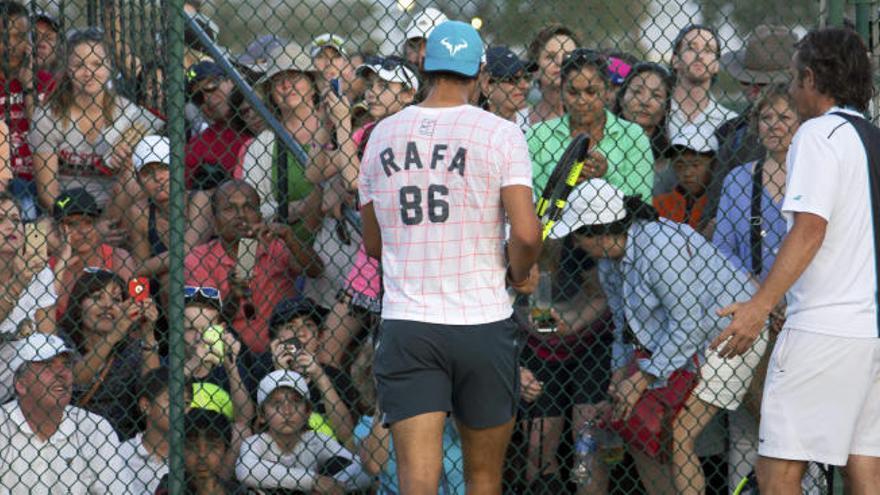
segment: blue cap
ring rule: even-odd
[[[514,76],[521,71],[530,72],[537,70],[537,65],[521,59],[511,50],[505,46],[492,46],[486,52],[486,68],[491,77],[496,78],[502,78]]]
[[[424,72],[430,72],[447,71],[469,77],[475,77],[479,71],[483,54],[483,43],[477,31],[469,24],[458,21],[446,21],[435,27],[427,39],[424,63]]]
[[[226,76],[224,71],[219,65],[212,61],[202,61],[190,67],[186,74],[186,84],[188,93],[192,93],[195,86],[198,82],[211,78],[225,78]]]

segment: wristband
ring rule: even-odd
[[[509,267],[506,273],[505,280],[508,285],[512,287],[519,287],[524,285],[528,282],[529,278],[528,276],[520,282],[515,282],[511,276],[510,269]]]

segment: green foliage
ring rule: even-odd
[[[779,24],[789,26],[798,26],[811,27],[816,26],[819,12],[819,1],[812,0],[695,0],[701,7],[706,22],[717,25],[723,22],[731,22],[742,36],[759,24]]]
[[[532,35],[545,25],[552,22],[560,22],[575,30],[581,37],[585,44],[600,47],[617,47],[623,49],[632,49],[640,32],[639,24],[649,13],[647,0],[595,0],[588,2],[581,0],[543,0],[539,2],[531,0],[478,0],[470,2],[470,8],[462,11],[460,0],[443,0],[435,3],[446,13],[462,12],[460,17],[480,16],[485,22],[482,31],[486,39],[494,43],[523,46],[527,45]]]

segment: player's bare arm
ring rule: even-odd
[[[371,202],[361,207],[361,216],[363,224],[363,238],[365,250],[368,255],[376,259],[381,259],[382,249],[382,244],[380,230],[373,206]]]
[[[809,213],[799,212],[794,214],[794,225],[783,242],[775,262],[764,283],[752,299],[743,303],[736,303],[720,310],[718,315],[723,316],[733,315],[732,323],[712,342],[710,348],[716,349],[729,339],[731,340],[720,350],[721,357],[732,357],[744,353],[756,339],[764,325],[770,312],[810,264],[821,246],[825,236],[827,221],[820,216]]]
[[[511,232],[507,250],[510,265],[509,274],[512,283],[522,282],[528,278],[531,267],[536,262],[541,250],[542,245],[540,225],[534,207],[531,188],[519,185],[502,188],[502,203],[511,225]]]

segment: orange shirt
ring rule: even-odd
[[[687,194],[680,186],[676,186],[673,191],[665,194],[658,195],[653,198],[653,205],[658,212],[660,216],[681,223],[686,223],[695,229],[697,229],[707,202],[708,197],[705,193],[695,198]]]

